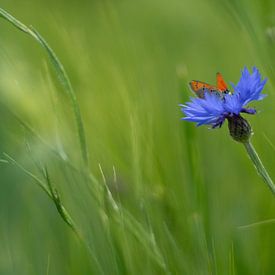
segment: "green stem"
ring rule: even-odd
[[[258,173],[263,179],[264,181],[275,196],[275,186],[273,182],[265,168],[255,149],[251,143],[249,142],[251,141],[246,141],[248,142],[243,143],[249,156],[253,163]]]

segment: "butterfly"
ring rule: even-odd
[[[229,91],[225,82],[221,74],[221,73],[218,72],[216,75],[216,82],[217,82],[216,86],[205,83],[200,81],[194,80],[189,83],[191,90],[196,93],[196,95],[200,98],[204,98],[206,92],[213,93],[214,93],[223,98],[224,95],[228,93],[229,93]]]

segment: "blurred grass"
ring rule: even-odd
[[[215,83],[215,73],[220,70],[227,81],[237,82],[242,67],[256,65],[269,79],[266,91],[268,98],[255,106],[262,112],[254,117],[249,117],[255,133],[253,142],[274,180],[275,174],[275,162],[273,145],[275,139],[273,98],[275,4],[271,1],[248,0],[234,1],[198,0],[186,1],[109,1],[5,1],[0,6],[27,25],[31,25],[43,35],[63,64],[72,82],[83,118],[90,158],[89,173],[81,171],[82,159],[70,102],[57,80],[45,54],[35,42],[2,20],[0,31],[0,85],[1,101],[0,148],[38,177],[44,179],[36,165],[46,166],[52,181],[59,192],[62,202],[71,215],[88,246],[83,245],[63,222],[51,201],[21,170],[1,161],[0,226],[0,274],[99,274],[100,270],[105,274],[274,274],[273,251],[275,247],[274,223],[260,223],[274,218],[275,206],[273,196],[258,177],[243,148],[229,138],[226,127],[213,131],[182,122],[178,104],[187,100],[190,94],[186,83],[191,79],[199,79],[211,83]],[[257,222],[256,226],[239,227]],[[98,267],[88,249],[95,255]]]

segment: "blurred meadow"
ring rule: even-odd
[[[178,105],[187,101],[192,94],[187,85],[190,80],[196,79],[215,84],[215,73],[221,71],[227,82],[237,83],[242,68],[257,66],[264,77],[269,79],[264,92],[268,98],[254,106],[260,111],[257,116],[247,116],[254,130],[252,141],[273,179],[275,175],[274,83],[275,79],[275,2],[271,0],[157,0],[82,0],[78,1],[2,0],[0,7],[28,26],[34,27],[52,48],[64,66],[76,95],[77,101],[61,85],[63,80],[57,75],[45,50],[33,39],[2,18],[0,30],[0,184],[0,274],[6,275],[57,274],[275,274],[275,199],[256,172],[243,147],[229,137],[226,123],[220,130],[210,130],[181,120],[182,114]],[[81,126],[76,124],[75,115],[78,105],[82,117],[86,140],[80,144]],[[73,221],[73,227],[67,224],[60,205],[65,207]]]

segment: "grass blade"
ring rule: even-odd
[[[65,91],[69,97],[71,102],[76,122],[78,135],[81,151],[83,161],[86,168],[88,167],[88,152],[83,122],[79,106],[74,90],[72,86],[69,78],[62,64],[53,50],[41,35],[32,27],[28,27],[7,12],[0,7],[0,16],[9,22],[18,29],[29,35],[35,39],[46,51],[50,61],[53,66],[58,79]]]

